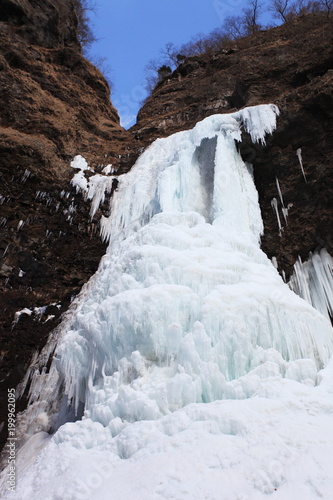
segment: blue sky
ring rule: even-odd
[[[173,42],[177,46],[190,41],[191,37],[199,33],[207,34],[222,24],[225,17],[229,15],[238,15],[247,4],[247,0],[97,0],[97,12],[90,14],[97,40],[90,49],[91,58],[105,58],[104,66],[113,84],[113,88],[111,98],[120,115],[122,125],[127,128],[134,123],[142,100],[146,97],[144,68],[150,59],[158,58],[160,50],[169,42]]]

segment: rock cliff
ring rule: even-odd
[[[77,19],[71,0],[0,0],[0,230],[0,280],[1,378],[3,390],[0,406],[5,413],[7,387],[15,387],[22,378],[33,352],[43,346],[49,333],[59,322],[71,299],[94,272],[106,248],[99,238],[98,214],[91,220],[89,206],[70,184],[73,173],[70,163],[75,155],[82,154],[96,173],[110,163],[119,174],[131,168],[140,149],[155,139],[191,127],[199,120],[214,113],[232,112],[245,106],[274,102],[281,110],[277,131],[264,147],[245,140],[241,147],[242,156],[253,164],[265,227],[262,245],[269,257],[276,256],[280,269],[288,276],[298,255],[304,258],[317,247],[325,247],[332,253],[332,234],[330,226],[331,175],[329,169],[332,163],[333,107],[332,91],[333,69],[333,21],[322,16],[305,16],[283,26],[245,38],[216,53],[188,58],[173,73],[160,82],[139,113],[137,123],[129,132],[120,127],[118,116],[109,99],[110,90],[102,74],[83,57],[77,34]],[[271,202],[276,198],[282,225],[281,232]],[[27,308],[33,313],[21,314],[15,323],[15,313]],[[288,209],[288,218],[284,219],[281,208]],[[302,158],[306,181],[298,159]],[[276,178],[283,197],[282,208]],[[17,407],[23,409],[25,402],[24,398]]]

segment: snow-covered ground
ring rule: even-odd
[[[243,162],[236,148],[243,128],[250,133],[253,141],[264,141],[265,135],[274,131],[278,109],[272,105],[249,108],[230,115],[214,115],[197,124],[195,128],[157,141],[140,157],[136,165],[128,174],[119,177],[119,187],[112,197],[111,217],[102,219],[102,235],[111,242],[97,272],[84,289],[58,343],[50,374],[33,376],[32,395],[35,417],[47,426],[46,408],[46,401],[61,388],[76,408],[86,405],[83,420],[62,425],[51,438],[44,432],[35,433],[20,451],[17,463],[17,492],[6,492],[5,476],[2,483],[5,499],[35,500],[258,500],[270,497],[281,500],[331,499],[333,490],[332,461],[333,455],[333,338],[331,325],[327,318],[290,290],[259,246],[263,227],[250,165]]]

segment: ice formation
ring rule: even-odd
[[[28,433],[40,432],[31,437],[19,454],[17,491],[7,499],[118,500],[203,500],[260,500],[272,493],[277,500],[327,498],[333,487],[329,452],[333,445],[332,352],[333,348],[332,329],[327,319],[288,288],[258,244],[263,227],[250,165],[243,162],[236,146],[244,128],[255,141],[264,142],[266,134],[273,132],[278,111],[274,105],[262,105],[228,115],[214,115],[197,124],[193,129],[156,141],[142,155],[129,173],[119,177],[119,188],[112,198],[111,217],[103,219],[102,235],[111,242],[97,272],[84,289],[64,324],[49,373],[35,371],[31,387],[33,404],[28,409],[32,418]],[[61,425],[51,439],[44,431],[53,417],[53,428],[69,419],[71,412],[83,413],[82,420]],[[51,415],[46,401],[56,401],[60,387],[64,397],[58,415]]]
[[[303,165],[302,158],[301,148],[298,148],[296,152],[302,172],[305,182],[307,183],[306,175],[305,174]]]
[[[282,208],[282,212],[286,225],[288,225],[287,219],[288,215],[288,209],[290,208],[290,204],[288,204],[288,207],[285,207],[281,189],[280,186],[278,178],[276,176],[276,184],[280,200]],[[276,208],[277,210],[277,207]]]
[[[299,258],[294,267],[294,272],[288,284],[292,290],[315,307],[318,310],[329,319],[333,317],[333,260],[325,248],[310,254],[309,258],[305,263]]]
[[[277,199],[274,197],[271,201],[271,205],[275,213],[276,214],[279,231],[279,235],[281,236],[282,227],[280,218],[279,213]]]
[[[88,178],[85,175],[85,171],[91,171],[91,169],[88,165],[86,160],[80,155],[77,155],[71,163],[71,166],[79,170],[73,177],[71,184],[76,188],[77,192],[82,191],[86,200],[91,200],[90,216],[93,217],[99,208],[100,204],[104,202],[106,194],[110,194],[112,190],[113,181],[116,177],[107,175],[113,171],[112,165],[107,165],[103,170],[103,174],[97,174],[93,175]]]

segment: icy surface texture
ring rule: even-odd
[[[63,388],[66,403],[71,400],[78,413],[83,403],[85,408],[83,420],[63,425],[48,442],[31,467],[19,476],[17,493],[9,498],[24,499],[167,500],[235,500],[262,499],[273,493],[278,500],[328,498],[333,486],[330,457],[333,444],[332,362],[323,370],[332,353],[332,329],[328,320],[288,288],[258,244],[263,227],[250,165],[244,164],[236,148],[244,126],[254,140],[264,142],[265,134],[274,131],[277,108],[270,105],[247,109],[231,115],[216,115],[202,121],[193,129],[157,141],[144,153],[130,172],[120,178],[119,188],[112,201],[112,218],[104,220],[103,231],[110,244],[97,272],[82,292],[72,317],[67,322],[48,375],[35,373],[32,385],[33,396],[41,396],[31,407],[45,420],[43,401],[50,399],[57,384]],[[26,464],[47,439],[42,431],[27,442],[21,454]]]
[[[288,284],[291,289],[300,296],[311,304],[324,315],[328,318],[333,318],[333,259],[328,253],[326,249],[322,249],[311,254],[306,262],[302,262],[299,258],[294,267],[294,272]]]

